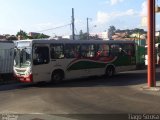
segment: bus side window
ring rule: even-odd
[[[68,58],[78,58],[80,54],[80,45],[76,44],[66,44],[65,47],[65,57]]]
[[[96,53],[95,46],[94,44],[83,44],[85,45],[81,45],[81,53],[82,57],[90,58],[95,57],[95,51]]]
[[[117,56],[122,53],[122,49],[119,45],[113,44],[110,46],[111,51],[110,51],[112,56]]]
[[[45,64],[49,63],[49,48],[45,46],[35,46],[33,52],[34,52],[33,57],[33,64],[36,65]]]
[[[134,44],[126,44],[122,47],[124,48],[122,49],[126,51],[126,55],[131,56],[135,56],[135,48]]]
[[[51,44],[51,49],[50,53],[51,55],[51,59],[63,59],[64,57],[64,52],[63,45],[61,44],[53,44],[52,46]]]
[[[109,45],[104,44],[100,44],[99,46],[98,44],[98,48],[97,55],[95,56],[100,57],[105,57],[109,56]]]

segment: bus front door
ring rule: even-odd
[[[33,75],[33,81],[35,82],[46,81],[50,80],[50,70],[48,69],[50,65],[49,62],[50,64],[49,53],[49,48],[46,44],[46,46],[42,45],[44,46],[40,45],[35,45],[33,49],[33,65],[32,69]]]

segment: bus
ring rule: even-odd
[[[41,39],[39,40],[21,40],[16,42],[16,46],[14,52],[14,73],[17,79],[23,82],[34,82],[49,81],[58,82],[64,80],[79,78],[93,76],[98,76],[107,75],[110,77],[114,75],[115,73],[125,71],[132,70],[136,70],[136,45],[134,41],[118,40],[107,40],[109,41],[99,40],[57,40]]]
[[[155,46],[155,63],[156,65],[160,65],[160,43],[156,43]],[[146,48],[145,57],[145,64],[147,67],[148,63],[148,58],[147,49],[147,45],[144,47]]]

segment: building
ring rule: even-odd
[[[73,36],[71,35],[65,35],[67,36],[62,36],[63,39],[73,39]],[[75,35],[74,38],[75,40],[79,40],[80,38],[80,36],[79,35]]]
[[[29,32],[28,35],[30,39],[34,38],[33,39],[45,38],[49,38],[51,36],[45,35],[47,34],[33,32]]]
[[[18,35],[18,40],[23,40],[24,39],[22,35]]]
[[[2,35],[0,35],[0,39],[6,39],[6,36]]]
[[[49,39],[53,39],[57,40],[62,39],[62,36],[52,36],[50,37],[49,38]]]
[[[97,33],[90,33],[90,36],[94,37],[92,36],[97,36],[99,38],[105,40],[109,40],[108,36],[108,32],[101,32]]]
[[[28,36],[33,37],[34,37],[41,34],[42,33],[30,32],[29,31]]]
[[[159,37],[160,35],[160,31],[158,31],[154,34],[157,34],[154,36]]]

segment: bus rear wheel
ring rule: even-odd
[[[114,67],[110,66],[109,67],[108,66],[106,70],[106,74],[108,77],[112,77],[115,73],[115,71]]]
[[[63,75],[64,77],[63,72],[59,71],[56,71],[52,73],[52,82],[54,83],[58,83],[63,80]]]

